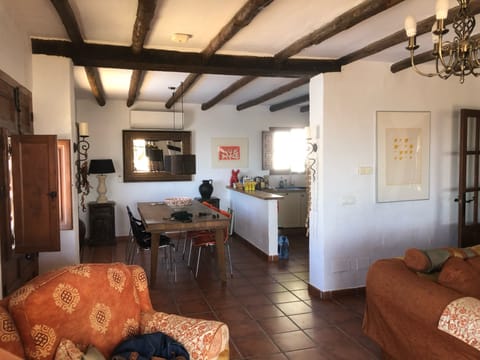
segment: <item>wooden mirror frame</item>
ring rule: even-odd
[[[123,172],[124,182],[136,182],[159,181],[192,181],[192,175],[175,175],[165,171],[144,173],[135,173],[133,163],[133,139],[139,139],[165,141],[169,140],[174,141],[181,141],[183,150],[182,154],[191,154],[191,131],[162,131],[140,130],[123,130]]]

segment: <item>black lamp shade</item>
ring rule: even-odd
[[[88,173],[91,174],[104,174],[113,173],[116,171],[115,170],[112,159],[95,159],[90,161]]]
[[[185,154],[181,155],[165,155],[165,170],[175,175],[192,175],[196,173],[196,160],[195,155],[191,154]]]

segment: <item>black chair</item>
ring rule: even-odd
[[[127,245],[126,254],[126,259],[127,263],[132,264],[134,263],[135,257],[140,251],[149,251],[151,248],[151,233],[146,231],[142,221],[134,217],[128,205],[127,208],[130,224],[130,240]],[[174,272],[174,279],[176,282],[176,276],[175,249],[175,245],[168,236],[160,235],[159,249],[164,248],[165,260],[166,264],[169,263],[169,270]],[[168,259],[167,260],[167,248],[168,250]]]

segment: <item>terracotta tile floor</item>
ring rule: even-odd
[[[238,239],[233,238],[231,242],[232,259],[234,276],[223,285],[217,278],[214,253],[203,251],[198,279],[195,279],[182,256],[183,243],[176,255],[177,281],[173,283],[172,276],[167,273],[164,266],[160,263],[155,286],[151,291],[152,302],[156,310],[196,317],[221,320],[228,324],[230,331],[230,359],[266,359],[270,360],[299,359],[381,359],[379,347],[362,334],[361,327],[364,303],[364,295],[340,296],[328,301],[322,301],[309,295],[307,290],[308,272],[308,241],[302,234],[289,234],[290,248],[289,259],[269,264]],[[93,247],[84,249],[83,262],[104,262],[125,261],[125,239],[118,239],[116,246]],[[149,272],[149,252],[137,254],[135,261]]]

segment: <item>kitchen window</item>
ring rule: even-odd
[[[280,174],[305,173],[305,162],[307,151],[306,135],[305,128],[270,128],[270,130],[262,132],[263,145],[262,169],[269,170],[271,174]]]

